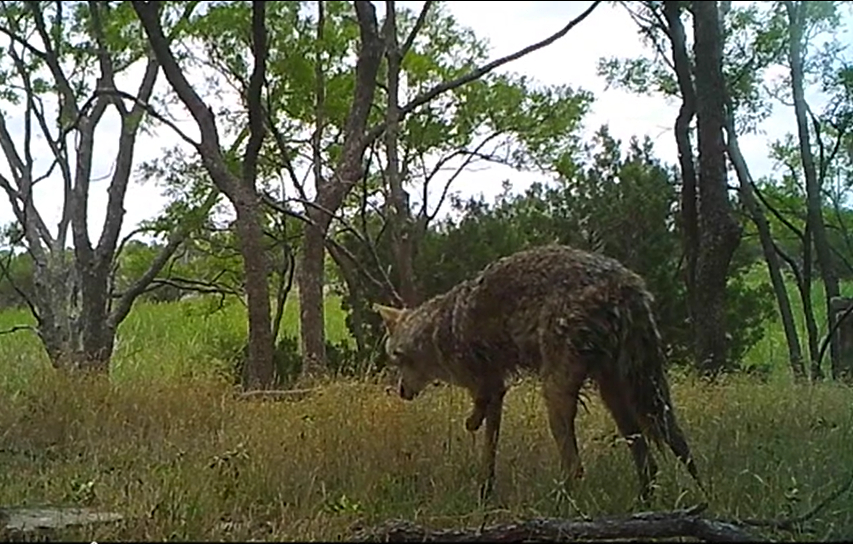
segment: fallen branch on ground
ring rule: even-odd
[[[847,481],[827,496],[808,512],[799,516],[791,518],[785,518],[772,520],[748,519],[741,520],[740,523],[756,527],[765,527],[780,530],[790,531],[795,529],[795,527],[813,518],[822,510],[832,502],[839,498],[853,488],[853,473]]]
[[[664,512],[644,512],[622,517],[609,517],[596,520],[571,520],[548,518],[539,518],[513,523],[503,523],[478,528],[446,529],[433,530],[404,520],[390,520],[371,528],[353,528],[353,540],[363,542],[545,542],[576,540],[596,540],[691,537],[706,541],[733,542],[747,542],[765,539],[751,535],[743,526],[758,527],[787,531],[797,530],[799,526],[815,517],[819,512],[853,488],[853,474],[849,479],[807,512],[799,516],[779,519],[764,520],[758,519],[727,520],[706,517],[699,515],[708,507],[705,503],[686,509]]]
[[[67,507],[39,507],[35,508],[19,507],[10,508],[0,507],[0,537],[4,541],[40,540],[49,541],[58,537],[61,530],[76,527],[88,527],[119,522],[124,519],[122,515],[112,512],[100,512],[85,508]]]
[[[733,523],[706,518],[699,515],[705,506],[701,505],[692,508],[665,512],[647,512],[634,514],[627,517],[614,517],[585,521],[578,521],[549,518],[540,518],[512,523],[504,523],[475,528],[432,530],[408,521],[392,520],[372,528],[356,530],[352,539],[361,542],[544,542],[580,540],[599,540],[691,537],[706,541],[725,542],[748,542],[762,540],[751,535]]]

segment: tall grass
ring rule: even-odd
[[[521,517],[618,514],[633,510],[638,486],[628,450],[595,394],[578,417],[579,442],[587,474],[567,492],[558,484],[559,464],[537,382],[525,380],[508,392],[499,453],[495,501],[485,506],[477,502],[477,475],[480,435],[475,446],[463,423],[470,408],[466,393],[451,387],[433,387],[411,404],[387,393],[379,380],[331,380],[302,401],[259,403],[236,400],[216,353],[223,338],[245,336],[245,313],[237,302],[206,316],[204,300],[175,304],[139,305],[121,327],[113,372],[109,378],[69,376],[51,371],[36,339],[24,333],[0,338],[0,505],[79,505],[120,512],[128,518],[122,524],[69,531],[66,538],[97,540],[243,540],[247,539],[304,540],[345,538],[353,523],[369,524],[389,518],[406,518],[436,526],[476,525]],[[771,357],[781,369],[769,382],[737,375],[711,385],[681,373],[672,373],[673,400],[709,491],[705,498],[670,453],[657,453],[661,470],[654,508],[671,508],[708,500],[712,513],[724,517],[776,517],[810,509],[853,471],[853,396],[847,387],[830,383],[811,386],[785,379],[785,354],[769,340],[749,357]],[[776,534],[783,539],[839,540],[853,536],[853,499],[849,494],[834,502],[815,519],[812,532]],[[342,315],[334,298],[327,301],[327,329],[333,341],[347,338]],[[293,334],[298,315],[295,300],[287,307],[285,330]],[[0,328],[19,321],[22,315],[0,314]]]

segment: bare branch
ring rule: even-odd
[[[172,233],[167,243],[160,252],[153,260],[146,271],[120,298],[115,309],[111,313],[108,320],[109,326],[114,330],[128,314],[135,300],[156,277],[180,245],[192,231],[192,222],[191,218]],[[212,189],[209,194],[196,213],[206,216],[218,199],[219,193]]]
[[[488,63],[456,79],[442,83],[418,95],[407,104],[400,108],[400,116],[401,120],[420,106],[427,103],[445,92],[452,90],[482,77],[503,65],[550,45],[567,34],[571,29],[588,17],[602,1],[596,0],[583,12],[560,30],[547,38],[511,54]],[[368,146],[382,134],[386,128],[386,122],[382,122],[369,131],[363,143],[364,149]]]
[[[185,105],[198,125],[201,135],[201,142],[195,146],[209,171],[214,182],[230,199],[234,200],[234,179],[225,162],[220,145],[214,114],[190,84],[176,60],[161,26],[158,7],[160,3],[153,1],[132,1],[133,6],[145,30],[152,48],[163,69],[164,73],[178,96]]]
[[[352,538],[359,542],[383,541],[410,542],[438,541],[501,542],[519,541],[610,540],[679,537],[692,537],[707,541],[728,542],[746,542],[758,540],[733,523],[705,518],[699,515],[704,506],[666,512],[645,512],[624,516],[582,521],[547,518],[541,518],[474,528],[435,530],[402,521],[390,521],[372,528],[358,528]]]
[[[318,16],[315,46],[315,127],[312,137],[312,157],[315,186],[318,193],[323,191],[324,179],[322,173],[322,138],[324,123],[325,93],[325,81],[322,60],[322,45],[324,40],[325,20],[325,12],[322,0],[318,0],[317,4],[318,10]],[[300,191],[302,185],[297,185]]]
[[[138,133],[143,111],[152,94],[159,70],[159,65],[153,55],[149,60],[138,93],[138,97],[129,116],[123,104],[120,109],[122,113],[121,131],[118,144],[118,154],[116,158],[115,169],[108,191],[108,200],[104,227],[96,248],[96,258],[99,262],[99,266],[108,266],[113,257],[122,223],[124,212],[123,206],[131,172]]]
[[[776,529],[789,531],[793,530],[799,525],[813,518],[831,503],[839,498],[853,488],[853,475],[844,483],[822,500],[809,511],[797,517],[774,520],[765,520],[751,519],[739,520],[740,523],[758,527],[767,527]],[[838,326],[838,324],[853,312],[853,305],[845,311],[844,316],[835,323],[832,331],[828,334],[827,338],[831,338]],[[825,351],[828,343],[825,340],[821,350],[821,359]]]
[[[422,207],[418,216],[425,216],[427,224],[435,219],[449,192],[450,186],[469,165],[475,157],[479,156],[480,150],[491,141],[499,136],[500,132],[494,132],[482,140],[473,151],[464,150],[460,150],[448,156],[446,160],[439,161],[433,169],[429,177],[425,180],[424,197]],[[438,172],[442,165],[449,161],[452,158],[459,155],[466,155],[465,159],[445,184],[437,204],[432,213],[427,212],[426,184],[428,186],[428,181]]]
[[[108,8],[107,4],[93,0],[88,1],[91,22],[90,25],[90,32],[96,45],[96,54],[101,72],[101,76],[97,87],[108,89],[115,89],[115,69],[104,39],[103,29],[102,10]],[[114,105],[118,108],[122,116],[126,115],[126,110],[122,101],[114,101]]]
[[[288,201],[296,201],[321,212],[329,218],[338,220],[343,225],[343,230],[351,234],[369,250],[374,264],[383,275],[382,281],[378,280],[370,274],[361,261],[353,256],[351,252],[336,241],[333,236],[326,236],[324,242],[331,252],[333,248],[354,263],[369,281],[383,291],[388,291],[397,303],[403,303],[402,299],[396,291],[389,277],[382,267],[381,260],[375,250],[374,244],[367,240],[363,234],[349,224],[347,220],[324,207],[310,200],[294,199],[288,199]],[[317,226],[316,222],[311,218],[288,209],[276,201],[268,194],[262,193],[261,197],[263,202],[280,213],[294,218],[313,226]]]
[[[29,331],[37,334],[36,328],[30,325],[17,325],[11,327],[7,329],[0,330],[0,336],[14,333],[24,331]]]
[[[40,322],[41,318],[36,306],[30,297],[15,281],[11,273],[11,262],[14,252],[10,250],[7,255],[6,262],[0,261],[0,278],[5,277],[9,284],[12,288],[24,302],[38,322]]]
[[[318,191],[318,198],[322,203],[329,202],[332,208],[336,208],[353,185],[363,174],[361,165],[364,153],[369,144],[365,143],[364,135],[375,92],[377,75],[384,51],[383,41],[379,33],[375,10],[371,1],[357,0],[354,3],[361,36],[361,45],[356,66],[356,78],[354,94],[345,128],[341,156],[334,173],[339,177],[338,182],[329,186],[326,190]],[[321,230],[328,225],[326,216],[320,214]]]
[[[16,182],[17,190],[8,179],[0,174],[0,186],[6,191],[16,216],[26,234],[30,245],[40,246],[35,237],[36,233],[49,246],[52,242],[52,238],[45,223],[33,204],[31,188],[32,184],[32,175],[18,155],[14,142],[7,128],[4,116],[0,115],[0,145],[11,167],[13,176]],[[21,205],[15,205],[14,200],[18,200]]]
[[[430,8],[434,2],[433,0],[426,0],[413,27],[400,49],[400,59],[402,61],[411,48],[417,36],[424,24]]]
[[[60,119],[64,120],[68,117],[75,117],[78,113],[78,105],[73,89],[60,65],[58,53],[53,46],[51,38],[46,26],[40,4],[36,1],[29,0],[25,3],[31,12],[39,35],[43,43],[45,49],[42,57],[47,65],[57,84],[60,94]]]
[[[257,176],[257,162],[265,134],[265,126],[262,105],[262,91],[265,79],[267,53],[268,53],[265,19],[265,2],[254,0],[252,4],[252,49],[254,60],[254,66],[250,78],[247,95],[247,102],[249,118],[249,137],[244,155],[242,167],[243,183],[250,187],[254,190]]]

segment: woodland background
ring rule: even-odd
[[[647,49],[600,60],[599,73],[611,86],[670,97],[681,105],[671,124],[679,152],[678,164],[663,163],[649,138],[619,141],[602,125],[591,139],[579,137],[594,95],[570,84],[551,86],[497,68],[554,42],[583,22],[599,1],[555,34],[511,56],[493,60],[486,42],[456,22],[442,2],[425,2],[420,12],[386,2],[380,18],[372,2],[0,2],[0,144],[5,160],[0,185],[12,205],[0,238],[0,504],[70,503],[122,511],[132,520],[95,537],[158,539],[333,538],[352,524],[399,517],[449,525],[540,515],[573,517],[630,511],[635,492],[628,452],[595,398],[578,421],[587,475],[569,497],[557,484],[558,466],[534,379],[510,391],[499,457],[497,508],[476,503],[476,457],[461,423],[469,403],[463,392],[440,386],[411,405],[387,394],[381,320],[370,304],[415,305],[471,276],[494,259],[533,245],[558,242],[614,256],[647,279],[666,344],[676,407],[709,485],[710,508],[732,517],[777,515],[811,508],[853,467],[853,407],[849,386],[853,361],[834,330],[853,278],[853,65],[844,32],[851,2],[617,2],[630,13]],[[737,139],[753,132],[774,105],[784,105],[796,121],[797,133],[769,135],[776,173],[754,180]],[[541,174],[543,180],[518,193],[509,180],[495,200],[454,196],[468,171],[487,162]],[[841,539],[853,535],[853,500],[848,495],[782,538]],[[131,183],[157,183],[170,200],[165,210],[121,237],[127,188]],[[106,179],[94,179],[95,131],[108,111],[121,118],[115,166]],[[701,500],[689,480],[669,457],[662,467],[659,507],[673,507]],[[150,161],[134,160],[137,136],[155,127],[172,129],[185,141]],[[233,390],[311,388],[306,398],[282,403],[235,401]],[[88,195],[94,182],[109,183],[106,219],[97,237],[91,236]],[[48,182],[64,195],[59,225],[44,221],[33,190]],[[115,82],[134,69],[140,74],[134,88]],[[192,117],[192,131],[175,121],[178,112]],[[231,107],[209,105],[232,96]]]

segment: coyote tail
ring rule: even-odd
[[[624,383],[628,388],[627,395],[643,432],[660,449],[666,444],[686,467],[693,478],[702,486],[687,442],[676,420],[664,366],[665,358],[662,347],[662,343],[651,306],[653,299],[649,293],[633,291],[628,297],[628,311],[621,316],[623,341],[619,351],[619,363]]]

